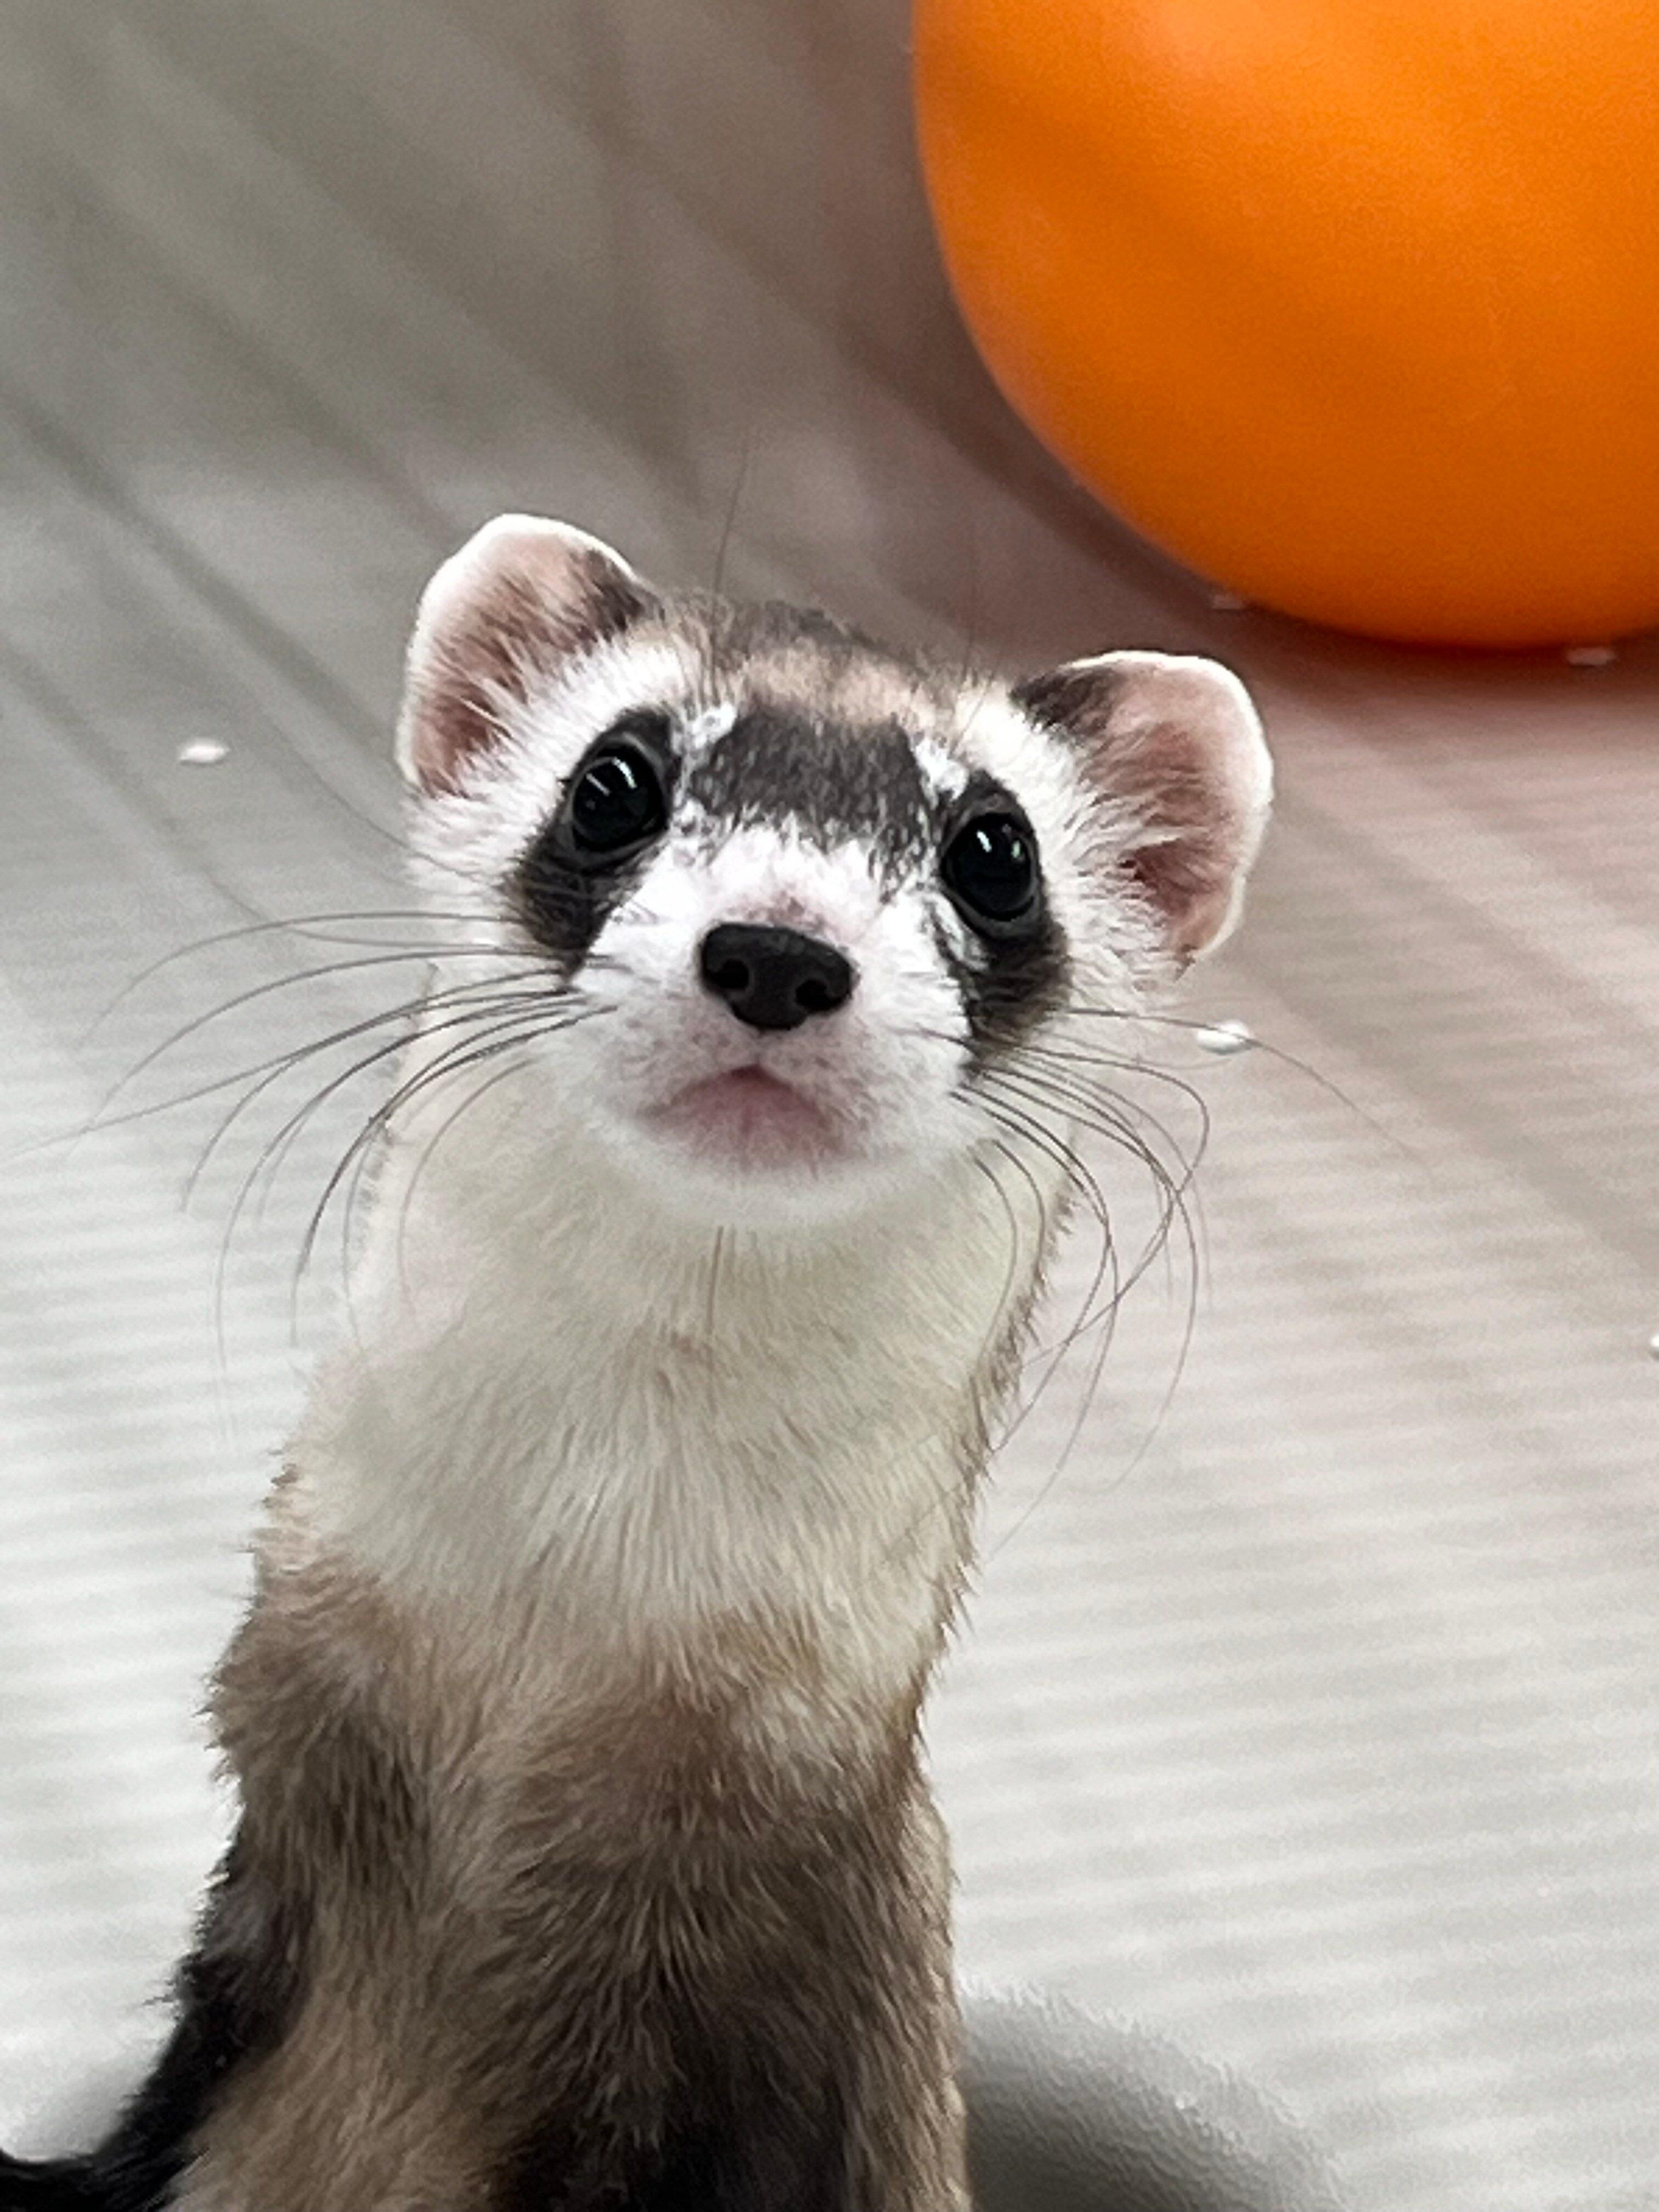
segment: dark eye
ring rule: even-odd
[[[956,831],[941,858],[941,874],[948,892],[971,924],[990,936],[1018,932],[1036,915],[1041,884],[1035,840],[1027,824],[1010,813],[988,813],[973,817]]]
[[[578,854],[599,858],[619,855],[645,844],[661,832],[667,821],[667,803],[660,768],[644,745],[621,735],[607,740],[581,767],[572,785],[566,807],[570,842]]]

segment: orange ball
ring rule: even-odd
[[[1515,647],[1600,638],[1659,623],[1659,19],[1653,0],[915,0],[916,88],[923,165],[950,273],[967,321],[1004,392],[1057,454],[1135,527],[1199,571],[1252,599],[1343,628],[1407,641]]]

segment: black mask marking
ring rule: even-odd
[[[591,789],[594,767],[634,756],[655,773],[664,815],[672,803],[677,766],[670,741],[668,717],[658,711],[643,710],[626,716],[594,742],[568,779],[559,807],[521,860],[511,886],[520,918],[537,941],[556,957],[567,979],[578,969],[605,921],[637,880],[651,857],[659,824],[653,823],[638,842],[623,839],[612,852],[605,849],[606,839],[593,836],[597,800],[615,801],[618,793]]]
[[[1070,966],[1064,936],[1044,896],[1039,896],[1030,913],[1012,927],[972,927],[966,947],[960,949],[942,918],[935,925],[935,941],[941,957],[961,993],[969,1028],[970,1065],[980,1068],[1015,1050],[1024,1037],[1063,1002],[1070,984]],[[1024,825],[1024,815],[1012,794],[988,775],[975,773],[939,832],[941,850],[947,853],[963,825],[981,817],[1014,820]]]
[[[926,865],[935,837],[934,805],[908,737],[896,723],[848,731],[824,726],[781,709],[757,707],[744,714],[695,766],[687,778],[687,796],[725,830],[760,823],[790,823],[825,848],[853,839],[869,842],[880,872],[891,878]]]
[[[935,935],[940,955],[962,994],[968,1024],[969,1066],[978,1070],[1016,1054],[1021,1042],[1046,1018],[1063,1005],[1070,985],[1070,963],[1061,931],[1047,915],[1038,933],[1012,942],[973,939],[965,954],[958,951],[942,925]]]

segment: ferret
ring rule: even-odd
[[[254,1599],[216,1676],[210,1708],[240,1815],[177,1984],[171,2040],[104,2142],[50,2164],[0,2159],[3,2212],[958,2212],[967,2204],[944,1837],[922,1767],[918,1717],[969,1571],[976,1498],[1066,1202],[1071,1056],[1149,1007],[1231,927],[1269,806],[1271,769],[1258,718],[1239,679],[1204,659],[1109,652],[1011,684],[945,671],[810,611],[665,594],[577,528],[510,515],[489,525],[438,571],[418,606],[397,733],[416,878],[441,941],[468,949],[465,982],[435,981],[406,1049],[337,1350],[319,1367],[258,1535]]]

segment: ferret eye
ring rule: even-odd
[[[945,846],[940,863],[942,878],[948,893],[969,922],[984,935],[997,936],[1019,933],[1037,917],[1041,885],[1035,839],[1028,825],[1017,816],[1003,811],[976,815],[961,826]]]
[[[659,835],[667,823],[668,808],[661,768],[645,744],[620,732],[605,739],[580,767],[568,793],[566,817],[570,844],[579,854],[596,859],[617,857],[633,851]]]

